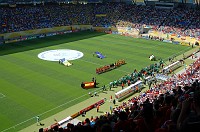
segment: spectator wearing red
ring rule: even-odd
[[[115,123],[114,128],[114,132],[120,132],[121,131],[126,132],[130,132],[131,128],[130,126],[130,122],[128,120],[128,116],[126,112],[122,111],[120,112],[119,113],[119,118],[117,122]]]

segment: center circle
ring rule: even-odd
[[[78,59],[82,57],[83,57],[84,54],[81,52],[76,50],[64,49],[60,49],[56,50],[50,50],[42,52],[38,54],[38,58],[43,59],[41,60],[54,61],[59,61],[61,59],[65,58],[67,60],[73,60]]]

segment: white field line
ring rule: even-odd
[[[37,116],[39,116],[43,115],[54,110],[63,106],[69,103],[81,98],[87,95],[88,97],[88,94],[84,94],[86,95],[83,95],[79,97],[69,101],[56,107],[42,113]],[[33,117],[28,119],[13,126],[3,130],[3,131],[0,132],[5,132],[11,129],[15,129],[15,127],[19,126],[25,123],[34,119],[35,119],[36,116]]]

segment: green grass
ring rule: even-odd
[[[92,77],[96,77],[100,87],[131,72],[135,69],[139,70],[155,62],[149,61],[148,56],[153,53],[157,57],[167,60],[170,56],[179,55],[191,49],[190,47],[148,40],[138,39],[116,35],[93,32],[77,32],[79,33],[74,33],[38,39],[30,40],[10,44],[0,45],[0,94],[6,95],[0,99],[0,131],[4,131],[6,130],[11,131],[11,127],[15,126],[15,131],[35,123],[35,116],[40,115],[43,119],[52,115],[88,98],[87,93],[90,91],[98,90],[96,89],[91,89],[85,90],[80,87],[80,83],[83,81],[91,81]],[[58,62],[53,62],[41,60],[37,57],[38,53],[48,50],[53,50],[56,49],[68,49],[77,50],[83,52],[84,56],[80,59],[72,61],[74,65],[67,67],[58,64]],[[100,75],[96,75],[95,70],[98,66],[99,67],[112,63],[120,59],[126,59],[127,64],[120,67],[119,68]],[[102,52],[107,57],[104,59],[93,57],[92,53],[96,51]]]

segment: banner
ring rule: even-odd
[[[104,99],[101,100],[85,108],[80,111],[79,112],[80,116],[83,112],[86,112],[94,108],[98,105],[101,105],[105,102]]]
[[[86,89],[91,88],[95,88],[97,84],[95,83],[97,82],[82,82],[81,85],[82,88]]]
[[[31,30],[16,32],[8,33],[0,34],[1,35],[5,36],[4,37],[4,39],[19,38],[20,36],[24,37],[22,36],[29,36],[41,34],[45,34],[59,32],[71,31],[71,26],[62,26],[60,27],[47,28],[39,29]]]

